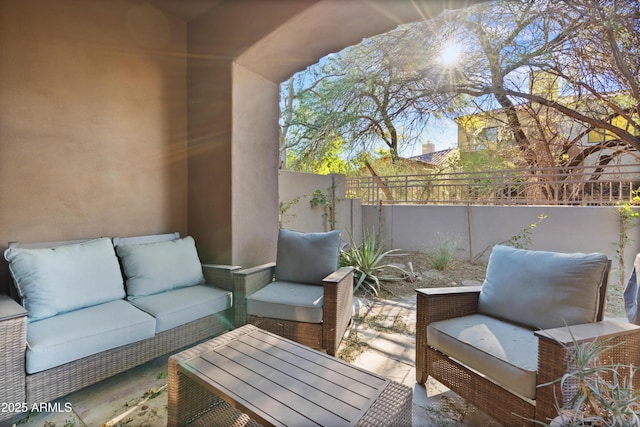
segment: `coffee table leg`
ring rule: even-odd
[[[359,421],[357,425],[361,427],[366,426],[378,426],[411,427],[412,423],[413,391],[410,387],[391,381],[376,401]]]
[[[237,418],[239,412],[181,372],[180,363],[186,360],[192,359],[230,341],[235,339],[239,336],[252,332],[256,327],[247,325],[171,356],[168,362],[168,426],[175,427],[184,425],[215,408],[218,416],[228,408],[229,416]]]

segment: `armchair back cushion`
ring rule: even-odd
[[[322,285],[325,277],[337,270],[340,244],[340,232],[336,230],[323,233],[302,233],[280,228],[278,237],[275,273],[276,280],[289,282]]]
[[[496,244],[489,259],[486,276],[479,298],[478,312],[528,326],[534,329],[542,328],[547,329],[596,321],[600,306],[600,289],[604,284],[608,268],[608,257],[604,254],[563,253],[525,250]]]
[[[23,305],[28,311],[29,321],[41,320],[63,313],[123,298],[125,294],[123,282],[119,264],[110,239],[101,238],[84,242],[48,248],[29,249],[25,248],[10,248],[5,251],[5,258],[9,263],[9,267]]]
[[[125,244],[116,246],[116,250],[121,259],[123,269],[126,279],[126,291],[129,299],[150,295],[174,289],[201,284],[205,282],[200,260],[198,256],[194,239],[190,236],[181,239],[145,244]]]

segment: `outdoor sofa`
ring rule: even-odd
[[[176,234],[109,239],[102,238],[85,241],[27,244],[12,243],[5,253],[22,305],[5,295],[0,296],[0,336],[3,341],[0,356],[0,402],[12,403],[11,411],[0,412],[0,422],[29,409],[35,404],[46,403],[158,357],[194,344],[232,329],[232,274],[236,267],[200,264],[194,240],[188,236],[182,239]]]
[[[556,385],[545,385],[558,379],[571,368],[571,348],[576,341],[609,340],[613,348],[600,358],[599,363],[640,366],[640,327],[624,322],[603,320],[610,262],[604,254],[569,254],[541,251],[531,251],[498,245],[493,248],[487,268],[486,278],[482,286],[419,289],[417,296],[416,363],[417,382],[423,385],[430,375],[505,426],[536,425],[532,420],[547,423],[557,414],[557,408],[571,392]],[[640,387],[640,376],[635,375],[635,386]]]

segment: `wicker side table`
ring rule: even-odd
[[[26,387],[25,382],[26,375],[25,370],[26,330],[27,311],[20,305],[7,295],[0,295],[0,339],[2,343],[0,347],[0,402],[7,405],[0,413],[0,422],[11,418],[23,410],[22,406],[11,409],[11,405],[20,405],[25,402]]]

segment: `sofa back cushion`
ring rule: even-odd
[[[580,253],[563,253],[525,250],[499,245],[493,248],[488,264],[486,276],[479,298],[478,312],[528,326],[535,329],[540,328],[545,329],[596,321],[600,307],[600,294],[601,286],[605,286],[608,272],[608,257],[601,253],[584,254]]]
[[[23,305],[29,312],[28,316],[30,321],[45,319],[59,314],[102,303],[124,298],[125,292],[119,264],[110,239],[101,238],[84,242],[48,248],[31,249],[11,247],[5,251],[4,257],[9,263],[9,267]]]
[[[204,278],[194,239],[190,236],[181,239],[145,244],[123,244],[116,247],[117,253],[120,257],[126,280],[126,291],[129,299],[150,295],[170,290],[204,283]]]
[[[276,280],[289,282],[322,285],[326,276],[337,270],[340,244],[340,232],[336,230],[322,233],[303,233],[280,228],[278,237],[275,273]]]

